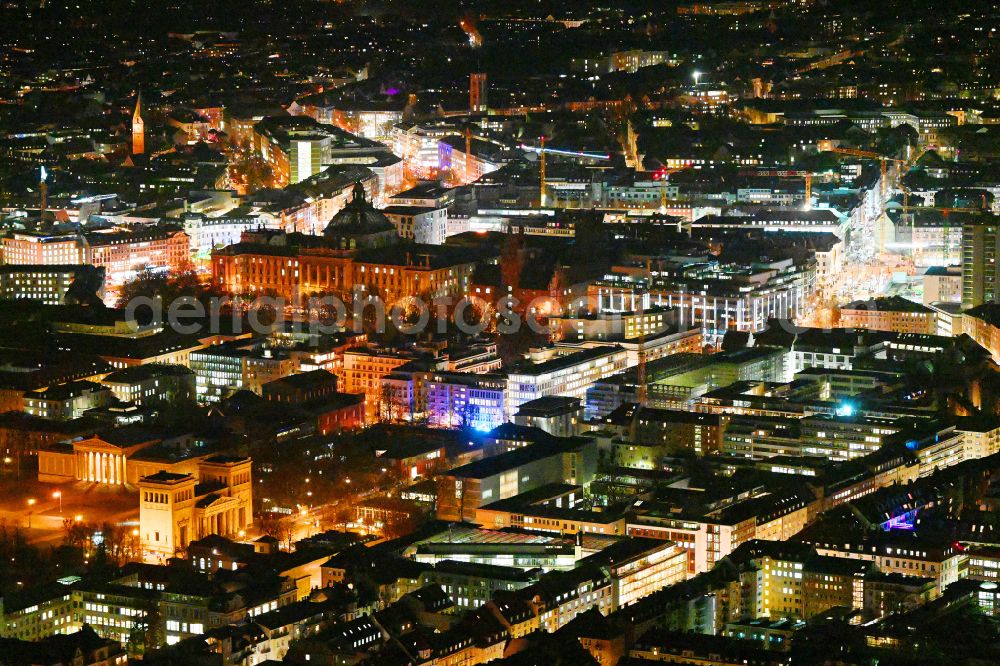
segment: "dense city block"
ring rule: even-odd
[[[1000,664],[1000,3],[941,0],[221,0],[205,4],[152,0],[8,0],[0,6],[0,653],[0,666],[478,666],[624,666],[973,665]]]

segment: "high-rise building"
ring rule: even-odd
[[[997,301],[1000,294],[1000,266],[997,262],[1000,239],[1000,222],[990,217],[985,219],[966,222],[963,226],[962,241],[962,308],[971,308],[984,303]]]
[[[328,148],[329,140],[325,137],[309,136],[307,137],[297,137],[290,142],[289,164],[290,168],[290,183],[297,183],[307,179],[319,173],[323,168],[322,164],[324,153]]]
[[[487,91],[487,73],[475,72],[470,75],[470,112],[485,112],[488,106]]]
[[[307,116],[271,116],[265,118],[253,126],[252,139],[254,148],[272,169],[273,186],[282,187],[309,179],[333,164],[343,165],[348,164],[363,165],[372,169],[379,181],[379,191],[399,189],[393,169],[398,169],[400,181],[402,174],[402,162],[395,159],[383,144],[351,134],[335,126],[321,124]]]
[[[141,99],[141,95],[138,95],[132,121],[132,151],[134,155],[139,155],[144,153],[144,123],[140,115]]]

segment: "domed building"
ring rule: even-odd
[[[332,218],[322,234],[337,249],[367,249],[385,247],[396,244],[399,240],[395,227],[384,214],[377,210],[368,199],[364,187],[356,182],[352,200]]]

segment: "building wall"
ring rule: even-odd
[[[613,603],[615,609],[625,607],[663,588],[679,583],[688,577],[688,556],[686,550],[671,544],[666,544],[645,554],[639,559],[622,564],[616,564],[612,576],[614,582]]]
[[[994,362],[1000,363],[1000,328],[997,327],[981,319],[967,315],[962,315],[961,320],[963,333],[970,336],[972,339],[991,353]]]
[[[215,464],[205,460],[200,466],[198,475],[177,475],[165,481],[155,477],[145,477],[139,481],[140,499],[140,542],[146,561],[164,561],[185,548],[190,542],[211,534],[232,536],[252,525],[252,493],[251,460],[247,458],[231,464]],[[204,503],[206,496],[195,495],[198,483],[214,483],[223,486],[208,497],[218,496],[209,504]]]
[[[229,293],[271,293],[290,301],[316,294],[331,294],[350,299],[356,286],[363,285],[367,294],[378,295],[388,307],[400,300],[415,296],[427,299],[461,296],[468,289],[475,266],[473,262],[446,267],[434,268],[419,263],[419,257],[412,257],[409,265],[384,265],[353,262],[346,253],[310,251],[294,255],[277,255],[257,253],[217,254],[212,257],[213,280]]]
[[[15,234],[2,239],[2,259],[4,264],[38,265],[72,265],[84,263],[84,247],[79,236],[59,237],[46,237],[27,234]]]
[[[105,269],[107,283],[113,285],[121,284],[135,276],[137,272],[147,267],[174,270],[180,270],[190,262],[190,253],[188,237],[182,230],[169,234],[147,235],[137,234],[137,238],[120,241],[105,242],[95,237],[89,237],[83,262]]]
[[[885,331],[904,333],[931,334],[937,334],[937,318],[935,312],[911,312],[881,311],[861,309],[841,309],[839,327],[846,328]]]
[[[1000,262],[998,262],[998,243],[1000,226],[981,224],[964,224],[963,228],[962,243],[962,304],[965,309],[1000,299]]]
[[[67,291],[77,276],[78,269],[59,269],[55,267],[48,269],[34,266],[0,271],[0,299],[21,299],[39,301],[47,305],[59,305],[64,304]],[[103,282],[95,296],[104,299]]]

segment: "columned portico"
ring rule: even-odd
[[[89,450],[78,450],[76,453],[77,469],[76,479],[83,481],[113,485],[121,485],[125,483],[126,473],[126,457],[123,453]]]

